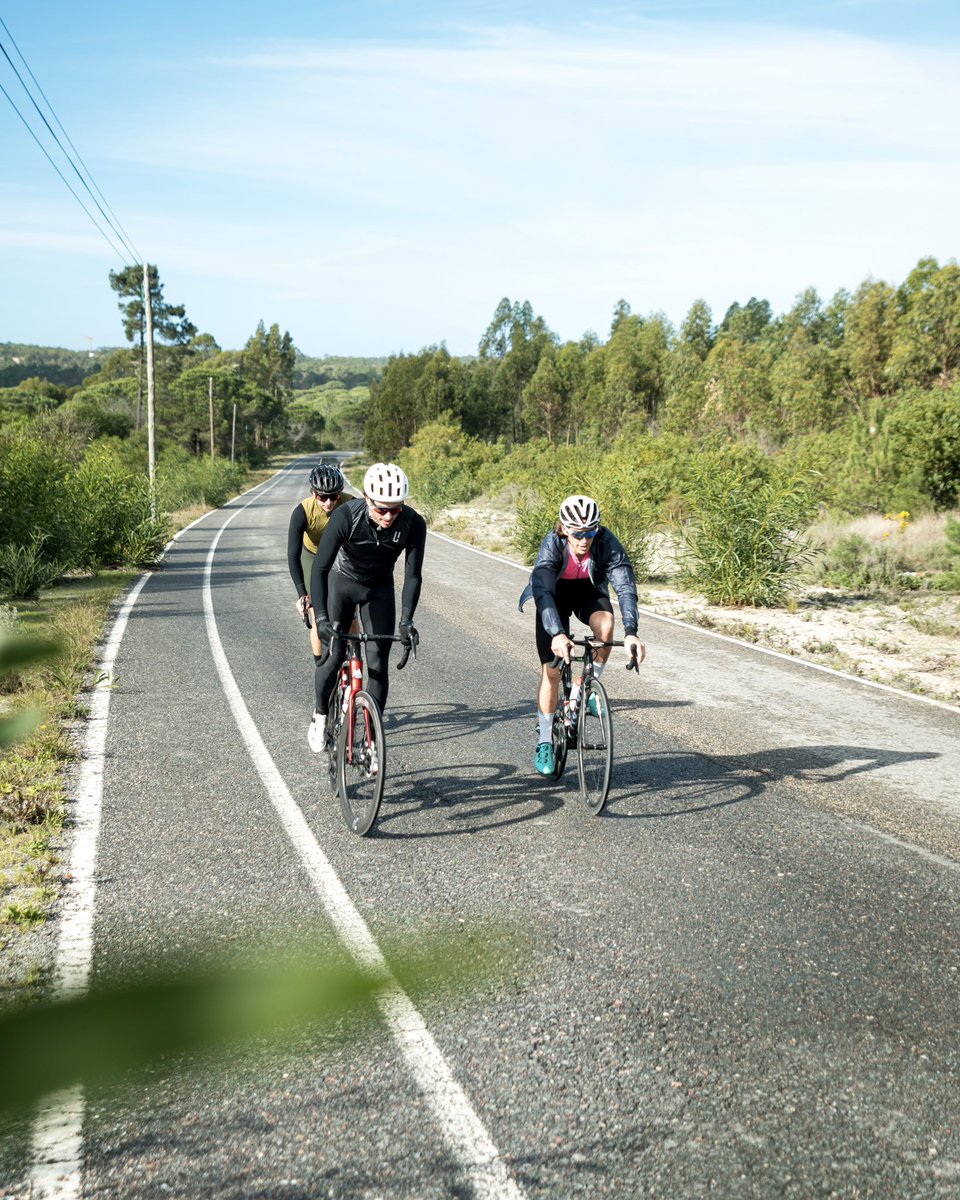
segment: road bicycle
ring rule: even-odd
[[[594,673],[595,649],[606,646],[623,646],[623,640],[603,642],[593,638],[571,639],[573,644],[582,648],[581,655],[572,655],[570,664],[557,655],[549,665],[554,668],[561,667],[560,684],[552,728],[552,741],[554,752],[554,778],[559,779],[565,769],[568,751],[576,748],[580,793],[589,811],[596,816],[602,812],[608,797],[613,761],[613,728],[609,698],[603,685]],[[582,662],[579,694],[575,707],[570,703],[574,683],[572,663]],[[638,670],[637,660],[632,658],[626,668]]]
[[[335,687],[330,697],[325,726],[325,750],[331,786],[338,792],[343,816],[349,829],[358,836],[365,836],[373,826],[380,808],[386,773],[386,749],[382,714],[378,703],[364,688],[364,665],[361,646],[369,641],[400,642],[404,648],[396,668],[403,669],[411,654],[416,657],[417,634],[411,640],[392,635],[338,632],[328,648],[328,653],[333,652],[333,641],[343,641],[343,652]]]

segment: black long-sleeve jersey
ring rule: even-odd
[[[368,518],[366,498],[360,497],[340,506],[331,517],[320,543],[312,568],[310,594],[318,622],[327,619],[327,575],[332,568],[347,578],[368,586],[391,582],[395,565],[401,554],[405,554],[405,568],[401,599],[400,621],[411,620],[418,602],[422,583],[422,565],[426,539],[426,524],[422,516],[406,505],[389,529],[382,529]]]

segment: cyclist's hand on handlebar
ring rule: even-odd
[[[309,595],[306,594],[297,598],[296,607],[298,612],[306,624],[308,620],[307,614],[310,606],[310,600]]]
[[[411,654],[416,658],[416,649],[419,642],[419,633],[409,620],[399,622],[399,635],[403,649],[396,669],[401,670],[406,664]]]
[[[571,654],[574,648],[574,644],[571,640],[565,633],[562,632],[554,636],[551,642],[551,649],[553,653],[557,658],[561,658],[565,663],[569,664]]]
[[[624,647],[627,653],[628,661],[625,669],[637,671],[640,663],[644,662],[645,654],[645,644],[635,635],[626,635],[624,639]]]
[[[327,644],[336,636],[336,632],[326,614],[315,613],[314,617],[316,630],[318,637],[323,644]]]

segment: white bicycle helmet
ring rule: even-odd
[[[590,529],[600,526],[600,512],[598,504],[592,498],[582,495],[570,495],[562,501],[559,510],[559,520],[566,527],[572,529]]]
[[[366,497],[375,502],[383,504],[400,504],[409,496],[409,481],[404,471],[394,463],[375,463],[367,471],[364,477],[363,489]]]

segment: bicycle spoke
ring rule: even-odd
[[[382,719],[378,705],[365,691],[359,691],[354,698],[352,713],[344,716],[339,735],[337,751],[337,781],[343,815],[350,830],[359,836],[367,834],[375,821],[383,793],[385,773],[385,749]]]
[[[577,750],[578,758],[578,770],[581,794],[589,810],[598,815],[605,805],[609,789],[613,754],[613,737],[609,701],[605,690],[599,681],[593,679],[584,689],[580,698]]]

